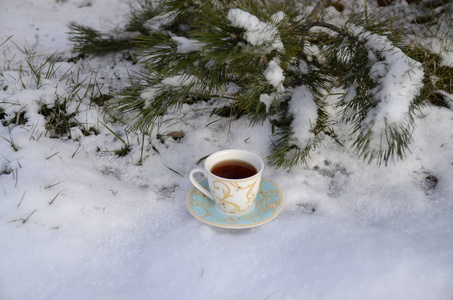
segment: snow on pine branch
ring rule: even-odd
[[[374,122],[373,127],[375,131],[383,131],[386,125],[403,122],[409,112],[411,104],[419,94],[423,85],[424,71],[421,63],[414,60],[409,57],[400,49],[394,46],[387,37],[375,34],[367,31],[363,28],[358,26],[351,26],[349,30],[362,42],[364,42],[368,50],[368,57],[370,64],[370,75],[372,80],[378,84],[371,92],[374,99],[377,103],[376,107],[368,113],[365,119],[365,126]]]
[[[283,82],[285,78],[283,70],[280,66],[280,59],[276,58],[273,59],[273,60],[269,62],[267,69],[265,70],[263,74],[269,83],[274,86],[277,90],[281,91],[284,90],[283,83]]]
[[[395,147],[399,148],[408,142],[408,127],[411,123],[409,119],[411,112],[411,107],[416,97],[420,95],[421,89],[423,87],[424,71],[421,63],[414,60],[407,56],[402,50],[395,46],[387,37],[372,33],[359,26],[352,26],[348,29],[360,42],[364,44],[368,51],[368,57],[370,70],[369,74],[371,79],[378,85],[370,91],[375,106],[367,112],[361,124],[362,128],[368,131],[369,137],[367,144],[367,148],[373,152],[377,150],[382,153],[389,151]],[[394,135],[405,136],[400,142]],[[383,143],[387,143],[388,150],[383,149]],[[353,92],[348,90],[351,95],[347,96],[350,102]],[[389,140],[389,133],[392,137]]]
[[[245,40],[251,45],[265,51],[266,54],[274,50],[281,52],[284,51],[284,46],[279,35],[278,29],[272,24],[260,21],[257,17],[243,10],[235,8],[230,10],[227,15],[227,19],[231,22],[232,26],[243,29],[245,30],[244,35]],[[278,13],[272,16],[272,20],[277,21],[281,20],[283,18],[282,13]]]
[[[177,52],[180,53],[188,53],[196,51],[200,51],[201,49],[205,44],[198,41],[199,40],[184,38],[186,37],[173,36],[172,39],[174,41],[178,44],[177,48]]]
[[[265,104],[267,112],[268,111],[273,102],[279,99],[279,97],[285,90],[283,83],[285,79],[284,71],[280,66],[280,58],[275,58],[269,62],[268,66],[263,74],[269,84],[273,86],[276,90],[276,93],[266,94],[260,94],[260,101]]]

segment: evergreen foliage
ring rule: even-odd
[[[373,13],[366,10],[350,16],[346,23],[328,21],[328,6],[341,10],[341,4],[323,0],[314,5],[293,1],[238,0],[234,1],[220,0],[168,0],[155,7],[148,1],[140,1],[141,13],[133,11],[128,31],[138,31],[140,35],[131,35],[125,40],[103,35],[87,27],[72,25],[71,32],[77,51],[88,54],[104,52],[99,47],[110,53],[110,47],[100,43],[109,42],[119,50],[134,50],[140,57],[145,71],[141,82],[107,103],[107,108],[128,124],[131,129],[149,132],[163,116],[187,103],[210,100],[215,114],[227,111],[226,115],[247,115],[253,125],[271,122],[275,139],[269,161],[278,167],[289,167],[305,160],[311,152],[319,146],[324,138],[333,138],[343,145],[352,140],[351,147],[366,160],[385,164],[394,159],[404,158],[410,142],[414,123],[414,115],[426,99],[450,105],[443,92],[451,93],[452,66],[441,65],[439,55],[428,51],[413,38],[414,33],[419,34],[423,31],[416,28],[423,20],[415,12],[411,15],[414,27],[401,28],[406,25],[381,13]],[[435,16],[436,34],[444,34],[445,24],[451,15],[451,5],[443,2],[441,12]],[[351,125],[350,137],[340,139],[336,127],[339,121]],[[439,6],[432,1],[416,5],[423,7],[425,14],[439,10]],[[332,95],[340,90],[341,94],[332,106]]]

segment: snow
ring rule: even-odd
[[[269,110],[271,106],[277,98],[277,95],[275,93],[271,93],[271,95],[267,94],[261,94],[259,99],[266,107],[266,111],[270,111]]]
[[[281,97],[282,93],[284,93],[285,89],[283,85],[285,78],[283,70],[280,66],[280,59],[276,58],[270,61],[267,67],[264,71],[263,74],[269,84],[271,84],[276,89],[276,93],[266,94],[260,94],[260,100],[266,107],[267,112],[273,103]]]
[[[283,51],[284,46],[280,39],[277,28],[273,24],[262,22],[255,16],[241,9],[236,8],[230,10],[227,15],[228,19],[234,27],[240,28],[245,30],[244,37],[247,42],[253,46],[258,47],[262,47],[265,49],[265,53],[271,52],[272,50]],[[272,20],[279,21],[285,17],[279,13],[272,16]]]
[[[175,36],[171,38],[178,44],[177,49],[178,53],[189,53],[193,51],[199,50],[203,45],[196,40],[187,39],[187,38]]]
[[[149,20],[144,23],[144,27],[151,31],[159,31],[163,25],[166,25],[171,23],[174,19],[176,15],[175,15],[171,13],[168,13],[157,16],[156,16]]]
[[[282,90],[284,89],[283,84],[283,82],[285,78],[283,71],[283,70],[280,66],[280,60],[277,58],[275,58],[269,62],[268,66],[264,72],[264,75],[269,84],[273,85],[277,90]]]
[[[427,39],[422,39],[419,41],[425,48],[429,49],[434,53],[438,54],[440,56],[441,60],[440,64],[443,66],[453,66],[453,47],[450,45],[444,45],[443,41],[438,38],[425,38]],[[448,36],[445,37],[448,39]]]
[[[188,85],[192,84],[197,83],[198,79],[194,76],[186,76],[176,75],[178,76],[174,76],[166,78],[163,81],[162,79],[162,83],[171,86],[175,86],[175,87],[183,85]]]
[[[251,127],[244,116],[235,121],[210,115],[210,103],[183,106],[180,112],[168,116],[151,140],[145,142],[144,160],[140,166],[142,137],[125,131],[120,124],[108,122],[101,110],[89,103],[89,83],[96,83],[107,94],[129,84],[129,76],[139,66],[113,58],[81,60],[75,63],[60,61],[58,72],[38,85],[27,70],[26,56],[18,47],[32,46],[38,38],[36,61],[40,62],[53,53],[65,58],[70,57],[67,25],[72,21],[97,28],[126,23],[128,8],[124,1],[96,0],[53,1],[15,0],[2,3],[3,16],[0,20],[0,43],[13,35],[0,49],[0,107],[4,108],[9,121],[18,110],[26,111],[27,124],[0,126],[0,300],[97,299],[343,299],[453,299],[453,148],[453,113],[451,109],[427,106],[417,120],[411,151],[405,160],[385,167],[367,164],[328,138],[304,164],[287,171],[266,165],[263,176],[275,182],[284,194],[285,202],[282,212],[271,222],[255,228],[236,230],[211,227],[195,219],[186,208],[185,200],[191,185],[187,175],[199,159],[213,152],[227,148],[239,148],[252,151],[263,157],[269,156],[269,124]],[[86,86],[81,91],[77,118],[81,123],[95,127],[100,134],[62,139],[51,138],[46,132],[43,115],[38,114],[39,102],[53,104],[57,97],[68,97],[73,87],[72,79],[85,80]],[[292,101],[292,113],[301,113],[314,120],[316,111],[310,101]],[[154,136],[182,130],[186,134],[179,142],[169,137],[162,142]],[[122,158],[111,153],[125,146],[118,136],[132,146],[131,152]],[[295,91],[295,99],[310,99],[310,92],[303,86]],[[298,124],[300,139],[308,137],[309,125]]]
[[[294,132],[293,136],[297,138],[302,148],[306,146],[311,144],[311,141],[314,136],[311,131],[314,126],[318,116],[317,106],[314,100],[314,96],[307,86],[301,85],[303,86],[298,87],[293,91],[293,95],[290,104],[289,111],[292,115],[300,117],[294,119],[292,125]]]

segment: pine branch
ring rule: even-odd
[[[92,28],[75,23],[71,23],[69,27],[70,31],[69,34],[69,40],[74,43],[74,51],[84,55],[86,54],[95,55],[104,55],[110,53],[120,52],[125,50],[129,51],[134,48],[133,40],[133,36],[127,35],[120,35],[116,36],[108,34],[103,34],[99,31],[95,30]]]
[[[180,108],[183,103],[195,103],[209,99],[214,113],[228,117],[247,115],[252,125],[271,121],[275,140],[269,161],[278,167],[290,168],[294,164],[305,162],[311,152],[319,146],[326,135],[338,141],[334,129],[338,118],[351,126],[352,149],[366,160],[386,164],[393,159],[403,158],[411,141],[415,113],[425,99],[436,95],[435,89],[443,85],[448,90],[448,79],[441,79],[435,84],[423,77],[423,67],[417,62],[419,55],[404,43],[402,35],[392,31],[392,22],[381,14],[356,14],[343,26],[324,21],[323,14],[328,5],[341,11],[341,2],[329,0],[320,0],[309,14],[294,8],[294,1],[236,0],[179,1],[171,0],[162,2],[159,14],[146,22],[148,31],[133,39],[133,47],[142,53],[141,61],[146,73],[146,86],[138,86],[109,102],[107,107],[113,115],[126,121],[130,129],[146,131],[158,124],[163,117]],[[333,86],[343,88],[344,92],[336,106],[339,116],[332,116],[326,112],[330,111],[325,100]],[[73,29],[80,41],[100,42],[106,39],[101,33],[84,28]],[[441,71],[437,65],[433,65],[436,71],[427,71],[428,76],[446,74],[452,69]],[[399,96],[398,90],[405,94]]]

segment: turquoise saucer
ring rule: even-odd
[[[265,178],[262,179],[259,193],[255,201],[255,206],[252,211],[246,214],[238,216],[230,216],[222,213],[215,207],[214,202],[203,194],[195,187],[191,188],[187,196],[187,206],[192,215],[201,221],[208,224],[220,227],[231,228],[247,228],[261,225],[275,218],[281,210],[283,203],[283,196],[279,188],[272,182]],[[199,183],[204,187],[208,189],[208,183],[206,178]]]

